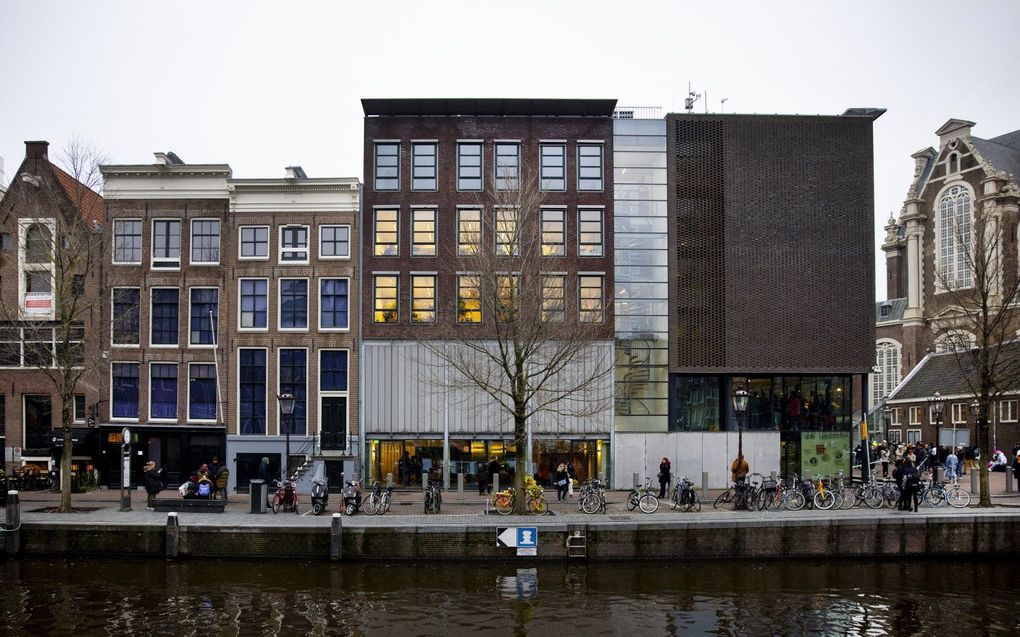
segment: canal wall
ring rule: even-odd
[[[84,523],[47,524],[26,522],[21,527],[17,555],[144,556],[187,559],[228,558],[343,560],[483,560],[518,559],[516,549],[496,545],[497,527],[536,526],[539,534],[536,555],[525,560],[562,560],[570,556],[591,561],[610,560],[767,559],[825,557],[1020,554],[1020,513],[991,515],[897,516],[740,520],[628,522],[598,521],[580,524],[498,518],[460,524],[398,525],[353,525],[340,529],[341,521],[329,526],[227,526],[203,523],[172,525],[99,525]]]

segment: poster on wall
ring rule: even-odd
[[[850,444],[851,436],[849,432],[801,432],[801,465],[802,477],[809,478],[814,478],[821,475],[834,475],[838,470],[848,474],[850,468],[851,448]]]
[[[24,296],[24,314],[41,315],[50,314],[52,311],[52,294],[48,292],[27,292]]]

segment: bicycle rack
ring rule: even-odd
[[[587,544],[586,529],[580,528],[568,528],[566,540],[567,558],[581,558],[583,559],[587,557]]]

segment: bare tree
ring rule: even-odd
[[[0,304],[0,319],[21,351],[22,365],[36,369],[50,381],[61,402],[60,431],[62,450],[60,462],[60,512],[71,512],[72,431],[75,395],[87,387],[96,390],[100,377],[102,335],[109,332],[103,329],[101,274],[105,244],[100,223],[103,215],[102,200],[98,193],[103,182],[98,167],[105,160],[96,148],[75,139],[63,151],[60,160],[62,168],[52,165],[11,188],[8,196],[14,196],[10,209],[19,219],[17,254],[22,257],[26,290],[24,302]]]
[[[610,374],[613,370],[613,349],[596,343],[613,339],[607,304],[611,298],[610,291],[599,288],[573,295],[562,265],[550,265],[565,244],[566,224],[543,227],[542,208],[544,197],[536,175],[525,168],[521,174],[500,175],[478,199],[478,221],[469,220],[455,242],[440,242],[444,273],[457,289],[456,323],[443,327],[441,339],[424,343],[436,364],[430,380],[437,387],[460,396],[483,393],[513,425],[516,466],[514,485],[516,493],[515,512],[526,513],[524,482],[530,424],[543,413],[549,420],[592,417],[611,408]]]
[[[935,269],[936,287],[945,309],[931,326],[936,338],[943,341],[953,350],[962,377],[979,408],[977,420],[978,446],[981,450],[980,477],[980,507],[991,507],[988,463],[993,451],[989,427],[991,411],[998,397],[1005,392],[1020,387],[1020,360],[1015,347],[1003,347],[1015,338],[1020,324],[1015,306],[1020,297],[1020,278],[1005,269],[1001,247],[1005,242],[1008,224],[1003,224],[1001,219],[977,212],[971,225],[969,207],[957,209],[962,203],[951,203],[951,220],[940,239],[944,244],[943,259]]]

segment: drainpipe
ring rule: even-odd
[[[356,219],[359,234],[357,267],[358,287],[358,309],[357,326],[359,359],[358,370],[358,445],[354,450],[354,476],[367,481],[368,475],[368,468],[363,465],[368,443],[365,436],[364,409],[364,370],[365,350],[363,332],[363,315],[364,305],[362,301],[364,294],[364,284],[363,247],[364,243],[363,204],[363,185],[359,184],[358,189],[358,213]],[[381,475],[375,478],[380,479]]]

